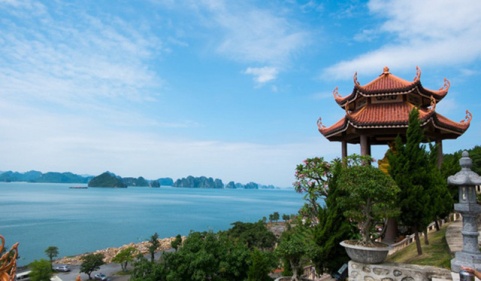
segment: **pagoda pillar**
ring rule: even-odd
[[[341,156],[342,154],[342,159],[346,158],[347,156],[347,141],[343,140],[341,146],[342,144],[341,152],[342,152]]]
[[[367,135],[361,135],[360,138],[361,152],[361,156],[368,155],[370,155],[370,149],[368,141]]]
[[[440,170],[442,165],[443,159],[443,152],[442,139],[437,139],[436,143],[438,148],[437,151],[437,165]]]

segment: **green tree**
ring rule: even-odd
[[[250,255],[250,263],[247,276],[247,281],[272,281],[269,275],[270,271],[274,268],[274,262],[273,264],[274,259],[271,253],[262,251],[258,249],[254,249]]]
[[[278,212],[274,212],[272,215],[273,217],[273,221],[277,222],[279,220],[280,216]]]
[[[164,269],[164,267],[159,264],[153,263],[151,262],[141,254],[139,254],[133,264],[133,269],[129,281],[162,281],[166,280]]]
[[[296,191],[300,193],[305,193],[304,198],[307,201],[301,210],[302,215],[315,221],[317,220],[317,216],[321,207],[321,201],[327,197],[329,188],[327,187],[332,175],[331,170],[331,164],[320,157],[319,157],[305,159],[302,164],[297,165],[295,174],[296,180],[293,185]]]
[[[245,243],[249,249],[257,248],[262,249],[269,249],[273,248],[276,242],[276,238],[274,234],[270,231],[262,221],[254,223],[234,222],[232,228],[226,231],[226,234],[231,238]]]
[[[290,220],[291,216],[287,214],[283,214],[282,217],[282,219],[286,222]]]
[[[59,252],[58,251],[58,247],[54,246],[49,246],[45,251],[46,254],[49,258],[51,266],[52,266],[53,262],[53,259],[58,256]]]
[[[283,232],[280,239],[279,244],[276,249],[276,253],[283,259],[289,262],[289,266],[292,271],[291,281],[299,281],[299,274],[310,256],[309,251],[315,249],[313,233],[312,232],[313,228],[308,228],[299,223],[299,225],[288,230]]]
[[[165,280],[189,280],[193,281],[216,280],[234,280],[246,280],[248,270],[250,253],[245,243],[229,237],[225,232],[216,233],[210,232],[191,232],[185,239],[181,248],[175,252],[165,253],[163,257],[163,262],[158,265],[165,269]]]
[[[155,252],[159,247],[160,246],[159,237],[156,231],[151,237],[149,241],[150,245],[148,246],[148,250],[151,256],[151,261],[153,264],[155,256]]]
[[[100,269],[101,264],[102,265],[106,263],[102,260],[104,259],[104,255],[101,253],[97,253],[95,254],[91,253],[81,257],[82,262],[80,266],[80,270],[81,274],[82,272],[88,275],[89,279],[93,279],[91,277],[91,273],[99,269]]]
[[[345,217],[341,208],[339,207],[337,198],[344,195],[344,191],[340,190],[337,183],[342,166],[342,160],[336,159],[329,163],[322,158],[317,157],[304,160],[302,164],[297,165],[296,169],[294,186],[297,192],[304,193],[306,202],[300,211],[300,215],[304,218],[308,218],[305,225],[313,225],[313,233],[315,245],[315,250],[310,252],[310,258],[314,263],[318,272],[322,274],[325,272],[332,273],[337,271],[343,264],[349,260],[344,248],[339,245],[341,241],[352,238],[355,230],[353,226]]]
[[[417,251],[419,255],[423,254],[419,238],[419,231],[423,231],[431,221],[432,217],[432,213],[430,204],[431,200],[429,192],[426,186],[430,179],[432,170],[429,161],[429,157],[422,142],[424,137],[419,118],[419,112],[415,107],[409,114],[408,128],[406,134],[406,144],[403,144],[401,137],[398,136],[395,141],[395,150],[388,153],[388,159],[390,164],[389,173],[401,190],[398,199],[398,205],[400,208],[400,219],[403,224],[411,228],[415,236]]]
[[[338,204],[344,211],[344,215],[351,221],[355,222],[357,227],[360,231],[362,245],[371,245],[375,237],[371,234],[375,233],[375,225],[380,222],[384,223],[389,217],[397,216],[399,212],[396,206],[396,197],[399,192],[399,189],[393,179],[379,169],[368,164],[373,159],[369,156],[351,155],[345,159],[345,165],[342,166],[338,181],[339,189],[347,195],[338,197]]]
[[[118,252],[116,256],[112,259],[113,262],[118,263],[121,265],[122,271],[127,271],[127,269],[128,263],[133,261],[134,260],[134,256],[137,251],[134,247],[127,247]]]
[[[171,243],[171,247],[177,251],[177,250],[182,243],[182,237],[179,233]]]
[[[42,259],[40,260],[35,260],[35,261],[31,263],[30,268],[31,268],[30,279],[32,281],[49,281],[53,274],[51,264],[48,260]]]

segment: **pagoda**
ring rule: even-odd
[[[419,116],[425,137],[424,142],[436,142],[439,148],[438,153],[438,165],[442,160],[442,139],[455,139],[462,135],[468,128],[473,115],[467,109],[465,119],[459,122],[453,121],[436,112],[436,105],[447,95],[450,85],[448,80],[444,78],[444,85],[438,90],[431,90],[423,87],[420,80],[421,70],[416,66],[416,75],[413,81],[408,81],[391,74],[388,67],[384,67],[383,73],[366,85],[361,85],[357,79],[357,72],[353,75],[354,87],[350,95],[343,97],[338,93],[338,87],[333,92],[334,98],[337,103],[346,113],[344,117],[330,127],[323,126],[321,117],[317,123],[319,132],[330,141],[338,141],[342,143],[342,157],[347,157],[347,144],[360,144],[361,150],[361,155],[371,155],[371,146],[391,144],[398,135],[405,139],[410,111],[415,107],[419,112]]]

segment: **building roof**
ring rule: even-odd
[[[431,96],[435,98],[437,103],[447,95],[451,83],[446,79],[444,79],[444,85],[438,90],[431,90],[423,87],[420,80],[421,75],[421,71],[419,67],[417,67],[416,75],[413,81],[408,81],[391,74],[388,67],[385,67],[382,74],[372,81],[364,85],[360,85],[357,79],[357,71],[354,75],[354,87],[352,92],[350,95],[343,97],[337,92],[337,87],[333,93],[336,102],[343,108],[347,102],[351,102],[361,96],[369,97],[378,96],[404,95],[412,93],[415,93],[422,97],[424,104],[429,104]]]
[[[408,125],[409,113],[414,108],[418,108],[421,124],[425,130],[426,140],[454,139],[460,136],[468,129],[472,116],[467,110],[465,119],[459,122],[453,121],[435,111],[436,105],[447,93],[450,85],[448,81],[439,91],[426,90],[422,86],[420,80],[420,71],[417,67],[417,75],[412,83],[389,73],[389,69],[385,67],[383,73],[377,78],[364,86],[360,86],[355,75],[354,80],[354,91],[348,96],[343,98],[338,95],[334,95],[336,101],[346,112],[344,117],[329,127],[323,126],[322,119],[318,120],[318,131],[331,141],[346,141],[350,143],[360,143],[360,135],[367,135],[371,144],[385,144],[395,139],[397,135],[404,136]]]

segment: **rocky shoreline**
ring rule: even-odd
[[[111,263],[113,258],[122,250],[126,248],[131,247],[135,248],[138,252],[144,255],[149,253],[148,246],[149,248],[150,242],[148,241],[143,241],[139,243],[130,243],[117,248],[113,247],[93,252],[94,254],[101,253],[105,256],[104,261],[106,263]],[[80,265],[82,262],[81,258],[87,254],[81,254],[81,255],[65,257],[55,260],[55,264]],[[160,245],[157,251],[165,251],[171,249],[171,244],[175,237],[166,238],[158,239]],[[186,239],[183,236],[182,239]]]

